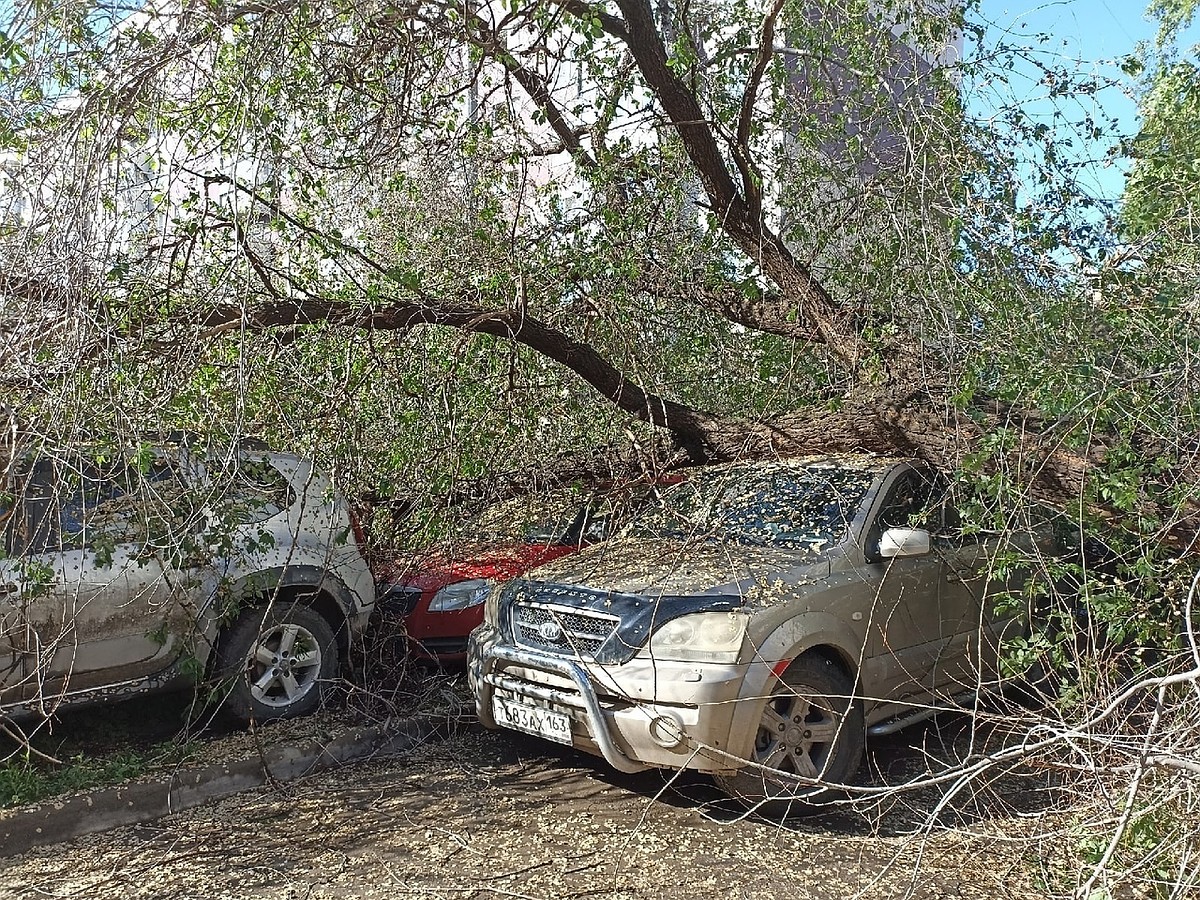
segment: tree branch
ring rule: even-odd
[[[676,297],[681,300],[698,305],[728,320],[753,330],[811,343],[821,343],[821,336],[810,323],[795,320],[788,303],[779,293],[758,290],[748,293],[739,286],[730,282],[714,283],[707,281],[680,284],[677,279],[668,274],[660,280],[652,275],[645,275],[638,280],[637,288],[651,296]]]
[[[568,12],[580,19],[599,22],[604,32],[625,42],[629,40],[629,32],[626,23],[620,18],[607,13],[583,0],[552,0]]]
[[[710,414],[648,392],[615,367],[593,347],[519,310],[488,309],[468,304],[422,297],[419,301],[401,301],[380,309],[327,300],[271,301],[248,308],[225,306],[211,309],[201,317],[200,324],[208,333],[200,337],[214,337],[234,326],[250,331],[322,323],[380,330],[405,330],[420,325],[441,325],[515,341],[568,368],[618,408],[637,419],[667,429],[694,460],[710,458],[709,437],[718,427],[718,420]]]
[[[775,22],[782,8],[784,0],[776,0],[763,20],[758,51],[743,93],[739,118],[735,134],[734,156],[742,176],[743,192],[753,212],[762,217],[762,197],[759,182],[761,177],[754,167],[749,144],[754,110],[761,81],[773,54]]]
[[[851,315],[840,308],[807,267],[798,262],[779,236],[771,231],[738,190],[713,131],[693,91],[672,70],[648,0],[617,0],[629,30],[625,40],[642,74],[676,130],[695,169],[719,223],[735,244],[775,282],[784,296],[797,305],[798,321],[807,325],[851,371],[867,356],[867,348]]]
[[[596,161],[584,147],[580,139],[580,131],[570,125],[565,115],[555,102],[544,79],[518,61],[495,34],[489,34],[490,27],[487,21],[476,13],[467,20],[472,22],[477,34],[468,29],[467,36],[479,47],[492,53],[494,57],[517,81],[530,99],[542,113],[570,155],[585,168],[592,169],[596,168]]]

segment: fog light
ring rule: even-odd
[[[674,749],[684,744],[685,736],[682,725],[678,720],[671,716],[663,714],[656,717],[649,723],[649,734],[654,741],[665,749]]]

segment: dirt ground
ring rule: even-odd
[[[1039,898],[1047,896],[1043,855],[1029,831],[1042,797],[1032,783],[972,794],[970,800],[950,804],[934,818],[937,795],[904,795],[870,811],[828,813],[782,825],[731,811],[706,779],[691,776],[670,782],[662,772],[622,776],[587,756],[514,734],[491,734],[473,726],[404,757],[361,764],[287,785],[243,794],[154,822],[52,845],[0,863],[0,898],[70,898],[276,898],[290,900],[333,898],[596,898],[602,900],[645,898],[792,898]],[[930,727],[873,748],[869,769],[875,781],[903,776],[921,768],[946,735]]]

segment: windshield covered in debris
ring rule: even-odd
[[[845,540],[849,525],[875,477],[873,472],[826,465],[803,466],[744,467],[699,474],[663,493],[661,502],[630,526],[628,534],[647,537],[677,537],[728,540],[756,546],[770,545],[819,551]]]

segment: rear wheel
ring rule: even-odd
[[[833,661],[816,655],[798,658],[779,679],[766,704],[756,732],[750,763],[732,774],[715,776],[719,788],[745,805],[776,815],[798,813],[838,798],[842,792],[828,786],[845,784],[856,772],[864,754],[865,730],[861,706],[852,700],[853,682]]]
[[[220,643],[217,676],[230,681],[224,704],[230,714],[243,722],[272,720],[310,714],[320,706],[324,690],[338,671],[338,647],[333,631],[323,617],[311,608],[293,604],[246,610],[228,629]]]

